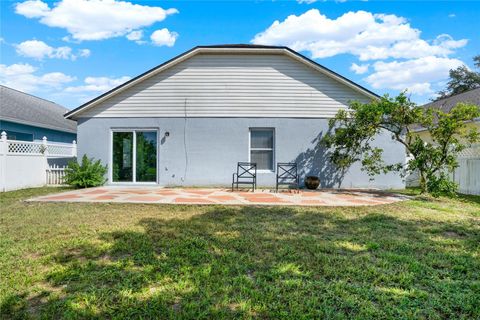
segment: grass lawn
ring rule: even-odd
[[[25,203],[24,199],[62,190],[49,188],[40,188],[0,194],[0,318],[141,318],[145,319],[186,318],[322,318],[326,319],[377,318],[480,319],[480,197],[464,197],[454,200],[417,199],[384,206],[325,208],[189,206],[122,204],[50,203]]]

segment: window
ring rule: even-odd
[[[274,129],[250,129],[250,162],[254,162],[257,163],[257,170],[265,170],[274,171]]]
[[[7,135],[7,139],[12,140],[31,141],[33,141],[33,134],[29,133],[25,133],[7,130],[0,130],[1,131],[5,131]]]

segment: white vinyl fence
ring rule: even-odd
[[[49,161],[59,159],[67,159],[76,157],[77,151],[75,140],[72,144],[58,143],[50,143],[45,136],[42,142],[33,142],[13,140],[8,140],[5,132],[2,132],[0,142],[0,191],[7,191],[25,188],[42,186],[48,184],[56,184],[63,183],[63,170],[54,166],[52,169],[48,164]]]
[[[451,175],[452,180],[458,184],[460,193],[465,194],[480,195],[480,144],[477,144],[461,152],[458,157],[458,166]],[[419,177],[418,172],[415,172],[406,178],[406,186],[413,187],[419,186]]]
[[[456,168],[452,175],[452,179],[459,185],[459,192],[465,194],[480,195],[480,144],[477,144],[463,151],[462,151],[458,158],[459,167]]]
[[[54,165],[49,165],[49,166],[46,171],[46,184],[49,185],[64,185],[65,171],[66,166],[60,166],[56,164],[52,164]]]

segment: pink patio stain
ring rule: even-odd
[[[147,202],[145,203],[151,202],[155,202],[163,199],[163,197],[159,196],[155,196],[147,195],[143,196],[143,195],[141,196],[136,196],[127,198],[126,200],[134,201]]]
[[[237,198],[233,196],[227,195],[212,195],[208,197],[210,199],[222,201],[233,201],[237,200]]]
[[[303,205],[324,205],[326,204],[325,201],[318,200],[314,200],[309,199],[305,200],[301,200],[300,204],[301,203]]]
[[[94,198],[97,200],[112,200],[118,197],[115,195],[102,195]]]
[[[204,204],[208,204],[215,203],[211,201],[204,198],[176,198],[175,201],[175,203],[197,204],[199,203]]]
[[[45,197],[47,201],[50,200],[62,200],[77,199],[81,197],[79,195],[71,194],[60,194],[56,196],[49,196]]]
[[[95,189],[97,190],[93,190],[89,191],[83,193],[86,194],[91,194],[93,195],[107,193],[108,191],[109,190],[99,189]]]

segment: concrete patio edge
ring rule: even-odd
[[[180,188],[146,187],[105,186],[101,187],[74,190],[37,197],[25,200],[31,202],[50,202],[125,203],[148,204],[170,204],[193,205],[224,205],[281,206],[358,206],[387,204],[409,199],[407,196],[387,192],[368,190],[325,189],[316,191],[304,190],[287,190],[276,193],[269,190],[247,191],[232,191],[228,189],[216,188]]]

